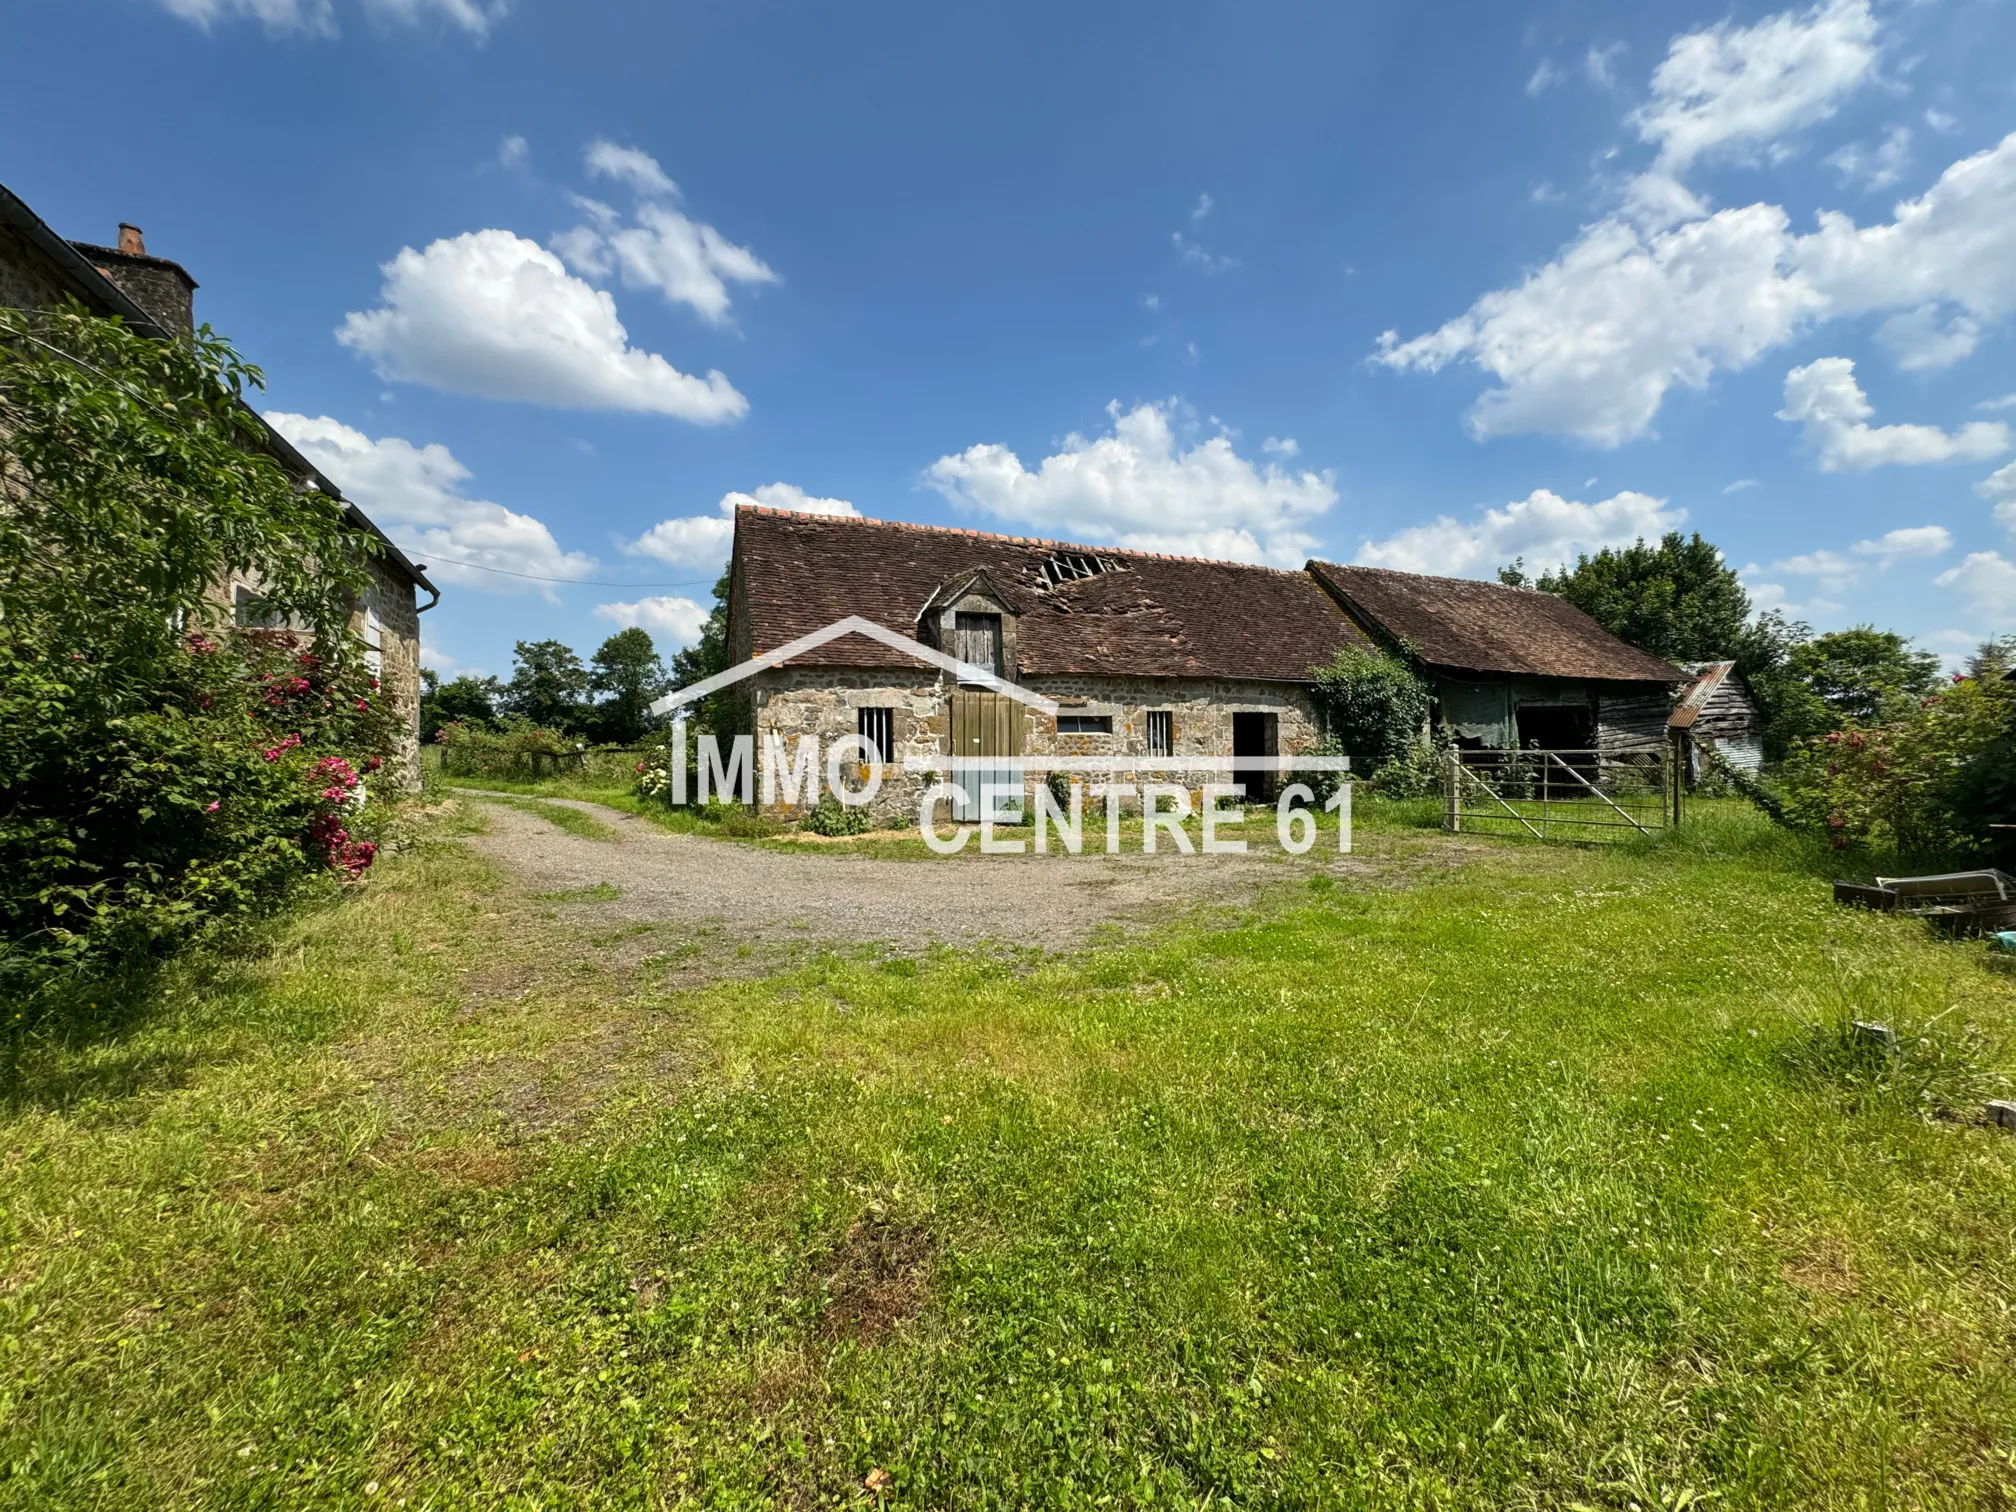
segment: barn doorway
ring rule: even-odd
[[[1587,705],[1539,705],[1521,703],[1515,712],[1519,747],[1561,751],[1588,751],[1595,745],[1595,719],[1593,709]]]
[[[1244,764],[1242,758],[1273,757],[1278,754],[1278,720],[1276,714],[1260,712],[1235,712],[1232,717],[1234,770],[1233,781],[1244,786],[1247,800],[1255,802],[1271,802],[1275,797],[1277,784],[1272,762]]]
[[[986,757],[1018,758],[1022,753],[1023,705],[1006,695],[985,689],[960,687],[950,695],[948,755],[974,764],[955,767],[950,778],[962,795],[955,805],[960,821],[974,821],[980,817],[983,786],[990,783],[1011,787],[1019,796],[1022,774],[1011,766],[993,767],[986,764]],[[1019,797],[997,801],[995,819],[1019,816],[1022,806]]]

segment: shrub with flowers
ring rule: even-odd
[[[347,623],[377,543],[347,520],[340,500],[300,488],[271,458],[267,436],[239,394],[259,377],[206,329],[179,343],[148,339],[74,309],[29,314],[0,308],[0,767],[7,779],[0,815],[0,995],[16,1012],[55,976],[120,964],[277,906],[306,881],[361,877],[376,854],[363,804],[364,780],[394,748],[398,721],[365,666]],[[258,582],[266,616],[300,630],[235,628],[215,596],[218,583]]]
[[[1944,691],[1927,696],[1905,717],[1877,726],[1854,726],[1799,742],[1782,773],[1788,816],[1796,823],[1823,832],[1836,850],[1873,845],[1912,854],[1980,853],[1988,848],[1989,832],[1972,796],[1982,769],[2016,726],[2016,685],[1957,676]]]

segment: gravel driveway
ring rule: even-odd
[[[1052,950],[1074,949],[1101,925],[1126,921],[1158,922],[1201,905],[1246,903],[1261,884],[1302,874],[1275,856],[997,856],[905,861],[836,854],[794,854],[769,847],[667,832],[643,819],[586,802],[550,799],[584,811],[616,832],[613,841],[578,837],[522,809],[486,802],[487,832],[469,840],[474,849],[505,864],[530,892],[595,903],[595,921],[659,921],[695,926],[732,944],[868,943],[908,953],[934,944],[972,945],[987,941]],[[1371,870],[1358,861],[1332,858],[1332,871]]]

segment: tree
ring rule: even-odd
[[[1655,655],[1681,663],[1738,657],[1753,608],[1747,593],[1720,551],[1697,533],[1685,538],[1676,530],[1651,547],[1641,539],[1628,548],[1608,548],[1594,555],[1580,555],[1575,566],[1541,574],[1535,587],[1566,599],[1625,641]]]
[[[576,653],[562,641],[517,641],[514,647],[514,675],[504,687],[498,703],[501,711],[528,719],[539,726],[571,733],[579,730],[585,719],[589,674]]]
[[[1934,691],[1941,681],[1939,659],[1934,653],[1914,651],[1905,637],[1865,625],[1814,637],[1791,649],[1787,659],[1786,673],[1816,700],[1827,722],[1821,729],[1801,733],[1821,733],[1848,725],[1888,723],[1904,716],[1918,701]]]
[[[443,685],[433,669],[423,669],[421,674],[423,689],[420,703],[421,741],[431,743],[444,725],[461,721],[487,726],[494,725],[503,688],[496,677],[480,677],[464,674]]]
[[[640,627],[629,627],[608,638],[591,658],[589,687],[601,700],[593,711],[596,739],[613,744],[630,745],[642,741],[656,724],[648,706],[671,688],[670,678],[648,632]]]
[[[348,832],[359,768],[373,771],[390,748],[394,721],[373,686],[347,622],[379,543],[347,520],[340,499],[299,488],[268,451],[271,439],[242,397],[262,377],[208,327],[176,341],[150,339],[74,305],[38,313],[0,308],[0,773],[0,1001],[18,1006],[63,968],[126,960],[273,907],[316,872],[361,872],[373,850]],[[293,629],[233,629],[215,585],[256,581],[267,609]]]
[[[674,654],[670,677],[674,689],[683,688],[727,670],[731,663],[727,637],[727,612],[733,565],[725,568],[713,587],[713,605],[698,641]],[[702,700],[692,713],[693,727],[722,733],[732,728],[740,708],[732,691]]]

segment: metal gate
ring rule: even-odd
[[[1445,754],[1445,828],[1450,831],[1527,835],[1540,840],[1613,841],[1677,826],[1681,819],[1684,786],[1670,745],[1573,750],[1448,750]]]

